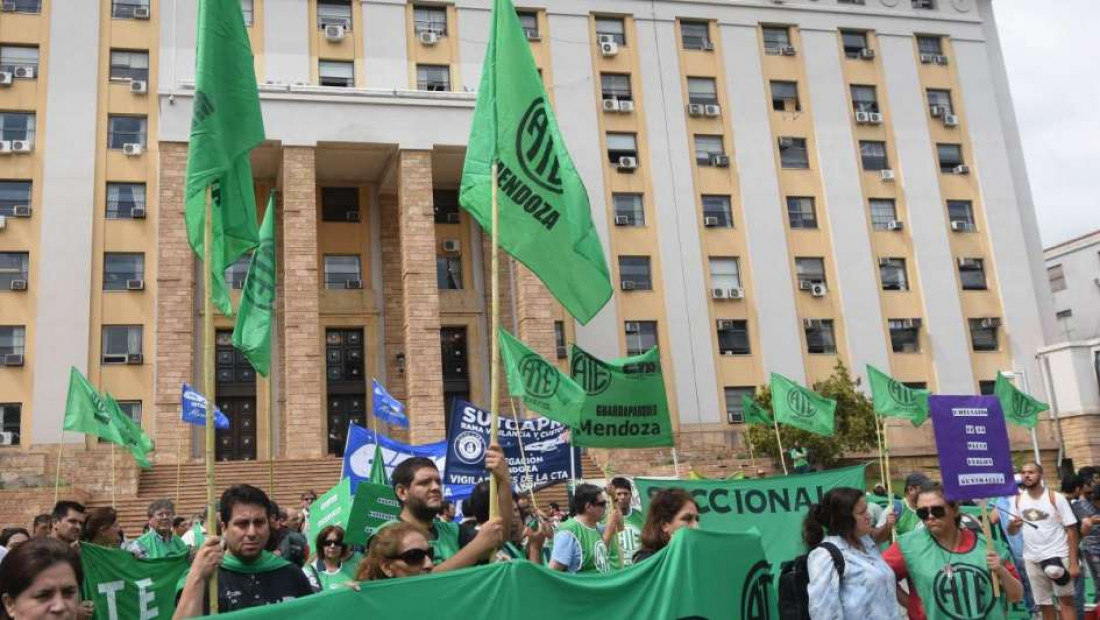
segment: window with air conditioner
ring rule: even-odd
[[[726,228],[733,227],[732,211],[731,206],[731,198],[729,195],[707,194],[701,195],[702,209],[702,213],[704,220],[704,226],[709,227],[722,227]]]
[[[353,21],[352,18],[352,4],[351,0],[318,0],[317,5],[317,18],[318,28],[323,30],[326,26],[333,25],[343,26],[347,30],[351,30]]]
[[[999,336],[998,332],[999,326],[997,321],[981,318],[969,318],[968,323],[973,352],[986,352],[999,350]]]
[[[841,32],[841,36],[844,54],[846,58],[856,59],[860,58],[864,49],[869,49],[868,40],[866,32],[845,30]]]
[[[761,28],[765,52],[771,54],[779,54],[782,50],[791,46],[790,32],[788,27],[780,26],[765,26]]]
[[[322,211],[322,220],[326,222],[358,222],[360,218],[359,189],[355,187],[323,187],[321,191]]]
[[[820,257],[795,257],[796,276],[801,288],[802,283],[807,282],[814,284],[827,284],[824,259]]]
[[[142,183],[108,183],[106,195],[106,219],[132,219],[135,209],[146,210],[146,185]]]
[[[921,349],[920,346],[920,323],[911,319],[889,319],[888,324],[891,341],[892,352],[897,353],[919,353]]]
[[[711,289],[721,289],[725,291],[743,288],[740,273],[738,257],[709,257],[710,283]]]
[[[422,91],[437,92],[446,92],[451,90],[449,65],[435,65],[419,64],[417,67],[417,89]]]
[[[638,154],[636,134],[632,133],[625,133],[607,132],[606,138],[608,161],[613,165],[618,165],[621,157],[628,157],[637,158]]]
[[[41,14],[42,0],[4,0],[4,6],[11,6],[11,11],[16,13],[31,14]]]
[[[112,0],[112,18],[131,19],[139,18],[143,15],[148,16],[150,8],[150,0]]]
[[[28,77],[37,76],[39,63],[39,48],[36,46],[26,46],[2,45],[0,48],[0,72],[5,72],[17,75],[17,69],[26,68],[31,71]]]
[[[928,89],[926,92],[927,101],[931,116],[941,118],[946,115],[954,114],[952,102],[951,91],[943,89]]]
[[[147,117],[110,115],[108,121],[108,149],[122,150],[126,144],[137,144],[142,146],[146,145],[147,127]]]
[[[462,259],[461,255],[436,255],[437,277],[437,287],[441,290],[461,290],[463,287],[462,268]]]
[[[110,71],[109,76],[111,80],[128,81],[149,81],[149,55],[147,51],[131,50],[116,50],[112,49],[110,53]]]
[[[708,50],[713,49],[713,44],[709,32],[709,23],[704,21],[700,21],[680,20],[680,28],[682,45],[685,50]]]
[[[744,413],[743,396],[751,399],[755,397],[756,388],[751,386],[725,386],[724,393],[725,408],[727,416],[727,422],[731,424],[739,424],[744,422]]]
[[[818,224],[816,214],[815,199],[812,197],[805,197],[789,196],[786,200],[789,225],[793,229],[818,229]]]
[[[940,172],[950,174],[955,172],[956,167],[964,164],[961,144],[937,144],[937,150]]]
[[[804,322],[804,332],[806,340],[807,350],[808,354],[820,354],[833,355],[837,353],[834,326],[834,321],[831,319],[816,319],[811,322]]]
[[[855,112],[874,113],[879,113],[880,111],[877,99],[876,87],[872,85],[856,85],[852,84],[850,88],[853,109]]]
[[[437,189],[433,191],[433,219],[435,224],[456,224],[460,223],[460,211],[458,194],[458,190],[441,189]]]
[[[795,137],[780,137],[778,140],[781,165],[783,169],[809,169],[808,151],[805,138]]]
[[[414,28],[416,33],[433,33],[439,36],[446,36],[448,32],[448,26],[447,11],[445,7],[439,6],[430,6],[418,5],[414,7]]]
[[[2,365],[6,356],[23,356],[25,353],[25,326],[0,326],[0,365]]]
[[[860,141],[860,152],[862,168],[866,171],[877,171],[890,169],[889,163],[886,150],[886,143],[881,141]]]
[[[885,257],[879,259],[879,267],[881,286],[883,291],[909,291],[909,286],[907,272],[906,258],[900,257]]]
[[[4,112],[0,114],[0,140],[7,141],[29,141],[33,146],[35,139],[36,116],[32,113]]]
[[[224,282],[226,287],[231,289],[240,290],[244,288],[251,259],[251,252],[249,252],[239,258],[226,268],[223,277]]]
[[[26,283],[28,279],[29,267],[29,253],[25,252],[0,252],[0,294],[13,290],[12,283],[17,281]]]
[[[645,220],[644,204],[642,194],[634,193],[612,193],[612,200],[614,208],[615,225],[630,226],[645,226]]]
[[[595,28],[598,41],[603,37],[609,37],[621,47],[626,45],[625,30],[625,24],[623,19],[616,17],[599,16],[595,18]]]
[[[1051,291],[1056,292],[1062,291],[1068,289],[1063,265],[1055,265],[1047,268],[1047,273]]]
[[[603,100],[632,101],[631,77],[629,74],[609,73],[601,73],[601,95]]]
[[[942,37],[933,35],[918,35],[916,37],[919,54],[933,56],[939,56],[943,55],[943,50]]]
[[[349,289],[349,282],[353,288],[356,283],[361,283],[362,279],[360,259],[360,255],[325,255],[323,259],[324,269],[324,281],[326,289]]]
[[[518,10],[516,12],[526,37],[530,40],[536,40],[540,38],[537,12],[531,11]]]
[[[702,166],[710,166],[715,165],[715,157],[725,155],[723,143],[723,139],[721,135],[694,135],[694,151],[696,164]]]
[[[727,320],[719,319],[717,325],[717,336],[720,355],[747,355],[751,354],[747,320]]]
[[[784,112],[797,112],[801,110],[797,81],[770,80],[770,87],[772,106],[773,110]]]
[[[984,260],[980,258],[964,258],[959,260],[958,267],[961,286],[963,290],[988,290],[986,275],[984,268]]]
[[[652,290],[653,286],[652,282],[651,263],[650,256],[619,256],[618,260],[619,266],[619,276],[622,284],[621,288],[625,290]]]
[[[20,445],[21,433],[21,403],[0,403],[0,432],[5,433],[4,438],[11,437],[10,445],[16,446]]]
[[[15,207],[31,206],[32,194],[32,182],[27,180],[4,180],[0,182],[0,216],[7,217],[12,217],[15,213]]]
[[[104,256],[103,291],[123,291],[128,290],[130,282],[144,280],[144,253],[125,253],[107,252]]]
[[[872,227],[876,231],[887,231],[892,230],[891,225],[898,220],[895,200],[887,198],[873,198],[869,200],[869,205]]]
[[[640,355],[647,352],[658,344],[657,325],[656,321],[626,321],[624,328],[626,339],[626,356],[633,356]]]
[[[254,0],[241,0],[241,4],[243,19],[246,27],[252,27],[254,24]]]
[[[139,325],[104,325],[102,329],[101,360],[102,364],[126,364],[131,356],[140,356],[142,352],[143,327]]]
[[[965,232],[973,231],[976,229],[976,225],[972,202],[968,200],[947,200],[949,219],[952,225],[952,229],[958,229]]]
[[[343,87],[347,88],[354,87],[355,83],[354,74],[354,63],[350,61],[320,60],[318,66],[319,84],[322,86]]]
[[[689,103],[693,104],[708,105],[717,105],[719,101],[716,82],[714,78],[704,77],[687,77]]]

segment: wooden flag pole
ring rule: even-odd
[[[520,425],[514,401],[511,397],[508,399],[513,419],[516,425],[517,433],[517,440],[524,469],[524,475],[528,488],[528,492],[532,503],[532,507],[538,512],[538,507],[534,492],[534,485],[531,479],[528,462],[526,458],[525,450],[520,431]]]
[[[983,534],[985,537],[986,541],[992,541],[991,530],[987,503],[987,499],[983,498],[978,500],[979,505],[981,512],[981,523]],[[996,574],[991,571],[990,575],[992,582],[994,597],[996,599],[1000,597],[1001,591],[999,580]]]
[[[116,482],[116,475],[115,468],[116,470],[115,453],[116,455],[115,445],[112,441],[111,446],[111,457],[110,461],[111,475],[111,496],[112,508],[116,508],[116,491],[117,487]]]
[[[880,483],[886,488],[886,482],[885,459],[883,449],[883,439],[877,414],[873,411],[872,412],[873,423],[875,427],[878,452],[878,462],[880,473]]]
[[[744,435],[746,439],[749,448],[750,454],[751,466],[755,472],[756,467],[753,442],[750,434],[746,432]]]
[[[499,365],[500,347],[498,334],[500,326],[499,288],[499,208],[497,196],[498,190],[498,165],[495,160],[491,166],[491,242],[490,246],[491,258],[491,326],[490,330],[491,350],[490,389],[490,410],[491,416],[489,445],[498,444],[499,408]],[[498,496],[499,491],[496,476],[490,475],[489,518],[493,519],[499,517]]]
[[[785,460],[784,451],[780,435],[777,418],[773,417],[773,424],[776,435],[778,450],[783,471],[784,471],[784,475],[790,475]]]
[[[176,505],[179,505],[180,497],[181,477],[181,473],[183,457],[183,446],[186,434],[190,433],[189,429],[185,432],[181,432],[177,444],[177,457],[176,480],[175,501]]]
[[[65,430],[63,426],[59,442],[57,456],[57,465],[55,475],[54,504],[56,504],[58,500],[59,488],[62,466],[62,450],[64,443],[64,438]]]
[[[888,437],[885,418],[881,427],[882,435],[882,447],[886,469],[885,474],[887,493],[891,508],[893,505],[892,480],[890,472],[889,450],[888,443]]]
[[[213,207],[211,189],[207,188],[205,195],[204,245],[203,279],[204,283],[203,318],[204,324],[203,335],[204,339],[203,354],[203,390],[207,399],[205,412],[204,445],[208,531],[213,535],[217,534],[217,518],[215,502],[215,414],[215,375],[214,368],[215,342],[212,293],[213,283],[212,271],[213,219]],[[218,614],[218,574],[215,570],[209,580],[209,609],[211,614]]]

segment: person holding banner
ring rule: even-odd
[[[676,531],[682,528],[696,529],[701,525],[698,507],[690,493],[680,488],[671,488],[658,491],[651,501],[640,539],[641,547],[634,555],[631,562],[637,564],[657,553],[668,545]]]
[[[82,573],[76,551],[70,546],[50,538],[39,538],[20,545],[8,554],[0,565],[0,619],[7,620],[33,619],[50,617],[60,620],[73,620],[80,615],[80,585]]]
[[[82,541],[109,548],[119,548],[122,542],[121,528],[118,522],[117,511],[109,506],[90,509],[81,538]]]

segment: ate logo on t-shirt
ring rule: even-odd
[[[1026,521],[1033,522],[1044,521],[1050,517],[1050,514],[1037,508],[1028,508],[1023,510],[1021,514]]]
[[[986,570],[966,563],[947,564],[938,571],[934,580],[933,590],[935,595],[935,605],[946,617],[956,620],[979,620],[987,617],[995,602],[992,593],[992,585]]]

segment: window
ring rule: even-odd
[[[640,355],[647,352],[657,345],[657,323],[654,321],[627,321],[625,325],[627,356],[633,356]]]
[[[632,133],[613,133],[609,132],[606,136],[608,159],[611,164],[617,165],[621,157],[637,157],[638,154],[636,140],[636,135]]]
[[[434,223],[439,224],[454,224],[461,223],[458,194],[457,190],[433,190],[433,205]]]
[[[739,269],[739,259],[736,257],[710,257],[709,262],[711,288],[728,290],[742,288]]]
[[[11,283],[16,280],[25,282],[28,280],[29,264],[29,254],[26,252],[0,252],[0,293],[12,290]]]
[[[32,195],[32,181],[13,181],[0,181],[0,216],[10,216],[14,215],[14,207],[19,206],[30,206]]]
[[[721,355],[747,355],[751,353],[748,333],[747,320],[730,320],[718,319],[717,324],[718,347]]]
[[[27,67],[35,69],[34,75],[37,75],[37,71],[39,59],[39,48],[35,46],[16,46],[4,45],[0,47],[0,71],[13,73],[17,67]]]
[[[359,190],[355,187],[323,187],[321,191],[322,207],[322,220],[328,222],[358,222],[360,217]]]
[[[128,290],[127,282],[131,280],[144,280],[144,253],[117,253],[105,252],[104,263],[103,290],[108,291]]]
[[[704,77],[688,77],[687,79],[689,98],[689,102],[695,104],[718,104],[717,88],[715,79]]]
[[[778,140],[782,168],[791,169],[809,169],[807,145],[806,147],[806,138],[789,137],[780,137]]]
[[[440,36],[446,36],[448,31],[448,27],[447,11],[445,7],[429,6],[414,6],[414,29],[416,33],[432,32]]]
[[[970,318],[968,322],[972,345],[972,349],[976,352],[998,351],[999,347],[998,330],[1000,322],[998,318]]]
[[[565,359],[568,357],[567,352],[566,338],[564,321],[558,320],[554,320],[554,335],[557,359]]]
[[[928,385],[926,381],[910,381],[901,383],[906,387],[912,389],[917,389],[921,390],[928,389]]]
[[[617,225],[640,226],[644,226],[645,222],[643,196],[639,194],[616,193],[612,195],[614,207],[614,213]],[[620,223],[621,218],[626,218],[624,223]]]
[[[23,356],[25,352],[25,326],[0,326],[0,359],[8,355],[16,355]]]
[[[530,40],[539,40],[540,37],[538,23],[538,16],[536,12],[530,11],[517,11],[517,16],[525,33],[525,36]]]
[[[864,49],[868,49],[867,36],[865,32],[855,31],[841,31],[842,44],[845,57],[855,59],[860,58],[861,54]]]
[[[901,257],[885,257],[879,259],[879,267],[882,290],[893,291],[909,291],[907,275],[906,259]]]
[[[731,211],[731,198],[727,195],[702,195],[701,197],[704,222],[704,226],[721,227],[732,227],[733,223]]]
[[[934,0],[911,0],[912,8],[915,9],[933,10],[935,6]]]
[[[949,90],[933,89],[927,89],[927,97],[930,113],[933,117],[941,117],[947,114],[953,114],[953,109],[951,97],[951,93]]]
[[[897,220],[896,205],[894,199],[870,199],[869,203],[872,227],[875,231],[889,231],[891,223]]]
[[[727,422],[731,424],[744,423],[744,416],[743,397],[754,398],[756,389],[750,386],[748,387],[724,387],[725,404],[727,416]]]
[[[623,290],[652,290],[652,281],[650,257],[646,256],[619,256],[619,273]]]
[[[764,26],[762,30],[765,52],[771,54],[778,54],[783,49],[791,46],[789,31],[788,27],[774,26]]]
[[[786,197],[787,208],[790,227],[793,229],[814,229],[818,228],[816,216],[815,201],[813,197]]]
[[[106,325],[102,329],[102,348],[101,363],[106,364],[126,364],[130,355],[142,355],[142,326]]]
[[[139,426],[141,425],[142,407],[141,401],[123,401],[121,400],[117,402],[122,412],[130,418],[130,420]]]
[[[143,117],[119,116],[109,116],[108,137],[108,149],[122,149],[125,144],[138,144],[144,146],[146,142],[147,119]]]
[[[937,144],[937,150],[940,169],[941,173],[953,173],[956,167],[963,164],[962,148],[960,144]]]
[[[360,257],[356,255],[324,255],[324,280],[326,289],[361,288],[362,283],[360,261]],[[349,286],[348,282],[353,283]]]
[[[437,271],[437,285],[440,290],[459,290],[463,288],[462,273],[462,263],[461,256],[457,255],[451,256],[445,256],[437,255],[436,259]]]
[[[876,171],[889,169],[889,164],[886,152],[885,142],[879,141],[860,141],[860,151],[862,167],[866,171]]]
[[[795,257],[796,276],[799,281],[800,285],[804,282],[809,282],[813,284],[826,284],[826,277],[823,258],[817,257]]]
[[[721,135],[694,135],[695,160],[698,165],[707,166],[716,166],[715,157],[724,155],[723,139]]]
[[[626,46],[625,31],[625,26],[622,18],[610,17],[595,17],[595,27],[598,41],[602,37],[609,36],[617,43],[621,46]]]
[[[682,45],[685,50],[713,50],[713,44],[709,35],[709,23],[700,21],[689,21],[685,20],[680,22]]]
[[[317,5],[317,17],[318,27],[321,29],[328,25],[343,25],[346,29],[350,30],[352,26],[352,8],[350,0],[318,0]]]
[[[117,18],[134,19],[139,8],[144,10],[147,16],[150,5],[150,0],[112,0],[112,17]]]
[[[1073,314],[1072,309],[1068,309],[1056,312],[1056,320],[1064,320],[1072,318]]]
[[[897,353],[920,353],[920,327],[921,323],[920,319],[890,319],[888,322],[889,331],[891,340],[892,352]]]
[[[948,200],[947,203],[949,219],[953,230],[974,231],[976,227],[972,204],[969,200]]]
[[[244,286],[251,259],[251,253],[246,253],[229,266],[224,272],[223,277],[226,286],[231,289],[240,290],[244,288]]]
[[[445,92],[450,90],[450,77],[449,66],[445,65],[427,65],[421,64],[417,66],[417,90],[436,92]]]
[[[995,380],[983,380],[979,382],[979,391],[980,395],[995,395]]]
[[[797,82],[791,81],[787,81],[771,80],[770,86],[773,110],[789,112],[796,112],[801,110],[798,93]]]
[[[20,445],[21,431],[21,404],[17,403],[0,403],[0,432],[9,433],[11,437],[10,445],[16,446]]]
[[[612,99],[620,101],[628,101],[632,100],[631,78],[629,74],[601,73],[601,90],[603,99]]]
[[[1047,269],[1048,278],[1050,286],[1052,292],[1062,291],[1068,289],[1067,285],[1063,265],[1054,265]]]
[[[834,321],[831,319],[809,319],[804,322],[804,330],[808,354],[828,354],[832,355],[837,353],[834,329]]]
[[[933,55],[938,56],[943,54],[942,40],[940,36],[930,35],[917,35],[916,39],[919,53],[923,55]]]
[[[853,109],[855,112],[878,113],[879,109],[876,90],[875,86],[867,85],[851,85],[850,87]]]
[[[241,3],[244,22],[247,27],[252,27],[254,23],[254,0],[242,0]]]
[[[106,219],[131,219],[135,208],[146,209],[146,185],[139,183],[107,183],[107,192]]]
[[[987,290],[987,285],[986,276],[984,270],[984,260],[979,258],[961,258],[959,261],[959,273],[961,284],[963,290]]]
[[[110,59],[110,72],[109,76],[111,80],[134,81],[147,81],[149,77],[149,56],[148,51],[111,50]]]
[[[37,14],[41,13],[41,0],[8,0],[3,3],[13,5],[14,11],[12,12],[30,14]]]
[[[25,140],[30,141],[33,145],[35,138],[35,134],[36,118],[34,113],[23,113],[5,112],[0,114],[0,140],[8,141],[15,140]]]
[[[348,87],[353,87],[355,83],[354,76],[354,62],[320,60],[319,63],[319,82],[321,86]]]

